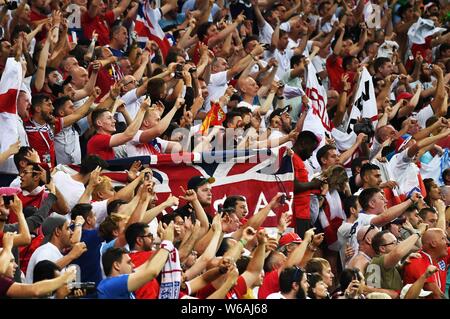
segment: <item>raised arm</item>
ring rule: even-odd
[[[138,112],[137,113],[135,118],[131,124],[127,128],[124,132],[112,135],[110,141],[109,146],[112,147],[122,145],[126,143],[132,139],[139,129],[142,123],[145,113],[147,109],[150,105],[150,100],[148,99],[142,103]]]
[[[35,75],[34,84],[36,91],[41,91],[44,85],[45,77],[45,72],[48,59],[49,55],[50,41],[50,37],[47,37],[44,43],[44,45],[40,53],[38,63],[38,68]]]
[[[132,0],[121,0],[117,7],[116,7],[112,10],[114,14],[114,18],[116,19],[123,14],[128,7],[131,1]]]
[[[237,231],[233,233],[232,237],[237,240],[239,240],[242,236],[244,229],[248,227],[252,227],[253,229],[257,229],[261,227],[271,210],[275,209],[280,206],[280,199],[283,193],[279,193],[273,197],[269,203],[269,204],[260,210],[249,219],[246,224],[240,227]]]
[[[256,234],[258,241],[258,245],[254,251],[246,270],[242,275],[242,276],[246,283],[247,287],[252,287],[257,280],[260,276],[262,270],[263,270],[265,255],[265,249],[267,241],[265,231],[260,231]]]
[[[404,257],[408,255],[415,246],[416,243],[421,237],[426,230],[428,225],[424,223],[418,224],[418,229],[419,233],[415,233],[399,243],[393,250],[385,255],[384,260],[384,266],[386,269],[390,269],[396,266]]]
[[[182,97],[178,97],[173,107],[172,108],[157,125],[148,129],[144,130],[140,136],[139,141],[142,143],[147,143],[155,138],[160,136],[166,131],[172,120],[175,114],[184,103],[185,102]]]
[[[164,266],[166,262],[170,252],[174,249],[173,245],[174,235],[174,224],[172,221],[163,232],[162,236],[161,247],[153,256],[131,274],[129,275],[128,282],[128,289],[130,292],[135,291],[154,278],[158,276]]]

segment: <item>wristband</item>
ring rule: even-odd
[[[418,232],[416,233],[414,233],[418,235],[418,239],[419,239],[423,236]]]
[[[79,227],[83,225],[81,223],[77,223],[73,226],[75,227]]]
[[[160,248],[163,249],[167,250],[170,253],[174,248],[174,246],[172,242],[168,240],[163,240],[160,245]]]

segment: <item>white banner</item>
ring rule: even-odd
[[[360,80],[352,108],[347,125],[347,133],[351,133],[353,131],[353,127],[359,117],[366,118],[371,118],[374,129],[375,129],[378,121],[378,113],[376,99],[372,77],[365,67],[363,69]]]

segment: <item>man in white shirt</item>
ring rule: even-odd
[[[82,242],[72,243],[72,231],[70,228],[70,223],[63,216],[55,215],[47,218],[42,225],[42,229],[45,236],[43,243],[32,255],[29,262],[26,273],[26,283],[33,283],[33,273],[35,265],[42,260],[49,260],[54,262],[62,269],[69,265],[74,260],[83,254],[87,249],[85,243]],[[71,247],[72,247],[69,253],[65,256],[60,252]],[[79,227],[81,232],[82,223],[80,223],[75,225],[75,227]]]
[[[214,59],[212,63],[210,81],[208,85],[208,91],[209,95],[206,105],[210,107],[210,101],[214,101],[219,100],[219,98],[223,96],[227,88],[227,83],[236,75],[243,71],[248,65],[252,60],[256,60],[256,57],[260,55],[264,50],[260,45],[256,45],[250,53],[238,62],[230,69],[228,63],[224,58],[219,57]],[[205,112],[209,111],[209,109],[205,109]],[[228,111],[224,109],[225,112]]]
[[[104,169],[108,167],[108,165],[104,160],[99,157],[95,155],[90,155],[82,159],[79,172],[75,172],[71,174],[67,171],[62,170],[57,171],[53,176],[53,180],[56,186],[61,192],[66,200],[68,206],[70,210],[77,204],[80,198],[85,190],[85,186],[89,181],[91,173],[98,167]],[[57,169],[60,169],[59,165]]]

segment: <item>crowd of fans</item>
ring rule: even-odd
[[[387,299],[448,298],[450,195],[449,118],[450,70],[450,3],[445,0],[170,0],[164,1],[106,0],[0,0],[0,124],[2,128],[0,163],[4,188],[0,188],[0,298],[99,298],[176,299],[180,298],[249,299]],[[152,170],[135,161],[128,169],[126,185],[117,188],[104,173],[109,160],[167,153],[231,150],[277,149],[280,145],[288,147],[295,175],[292,199],[279,192],[259,213],[250,216],[243,194],[228,194],[218,213],[212,208],[214,176],[189,176],[181,196],[158,200]],[[316,132],[302,129],[311,103],[306,87],[307,69],[316,71],[318,81],[327,91],[326,113],[336,129],[350,136],[347,126],[363,68],[372,76],[378,112],[377,119],[357,119],[365,127],[347,148],[340,147],[333,138],[320,138]],[[285,200],[292,200],[292,210],[279,215],[276,231],[262,227],[270,212],[281,207],[288,209]],[[419,186],[407,194],[402,194],[399,176],[406,176]],[[417,30],[419,22],[429,26],[426,35]],[[67,168],[74,163],[79,168],[75,171]],[[332,218],[339,211],[345,218]]]

